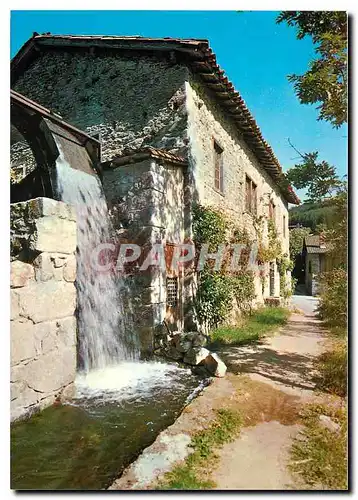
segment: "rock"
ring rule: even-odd
[[[206,337],[198,332],[194,332],[193,334],[192,343],[193,347],[195,347],[204,346],[206,343],[207,342]]]
[[[178,334],[175,336],[175,340],[173,339],[175,343],[175,346],[178,351],[182,353],[186,353],[192,346],[192,343],[190,337],[185,333],[183,334]]]
[[[37,281],[48,281],[53,277],[54,271],[53,265],[49,253],[41,253],[33,262],[35,269],[35,277]]]
[[[65,263],[68,256],[65,254],[51,254],[50,257],[51,259],[54,263],[54,267],[57,268],[64,266]]]
[[[61,343],[67,347],[72,347],[76,346],[76,318],[73,316],[61,319],[56,322],[58,339]]]
[[[49,321],[39,323],[33,325],[33,335],[35,340],[41,347],[41,353],[45,354],[49,352],[54,349],[56,349],[58,340],[57,337],[57,320]]]
[[[21,375],[23,380],[32,388],[37,392],[41,392],[45,395],[58,390],[74,381],[76,370],[76,353],[74,348],[67,348],[62,350],[55,350],[48,353],[22,367],[22,371]]]
[[[201,364],[203,364],[209,372],[211,374],[217,377],[224,377],[228,368],[226,366],[216,353],[211,353],[209,352],[208,356],[203,360]]]
[[[66,282],[74,282],[76,278],[76,259],[75,254],[67,259],[67,261],[63,270],[63,276]]]
[[[11,276],[10,280],[11,288],[16,288],[23,287],[28,284],[28,283],[34,276],[34,269],[32,265],[18,260],[11,262]]]
[[[332,432],[336,432],[340,430],[340,425],[332,420],[329,416],[325,415],[320,415],[319,418],[321,425],[326,428]]]
[[[191,365],[197,365],[203,361],[210,353],[206,348],[193,347],[189,349],[189,351],[185,354],[184,359],[184,363],[187,363]]]
[[[168,346],[164,351],[164,355],[169,358],[174,360],[178,361],[183,359],[183,353],[179,352],[174,346]]]
[[[35,221],[36,231],[30,236],[30,249],[41,252],[56,252],[68,254],[71,254],[75,251],[77,242],[77,233],[76,222],[69,220],[59,218],[59,217],[50,216],[48,217],[43,217]]]
[[[29,318],[35,323],[52,320],[53,319],[62,318],[73,315],[76,307],[76,291],[75,286],[71,283],[52,281],[46,282],[38,282],[33,285],[23,288],[18,291],[20,303],[20,313],[24,316]]]
[[[25,209],[27,204],[27,212],[29,217],[34,219],[39,218],[50,216],[55,216],[59,218],[67,219],[72,221],[76,221],[76,215],[74,207],[63,202],[59,201],[49,198],[41,197],[37,197],[39,198],[32,199],[26,202],[21,202],[15,205],[19,205],[23,204]]]
[[[38,353],[37,343],[34,337],[33,326],[33,322],[24,320],[20,321],[16,320],[11,322],[10,332],[11,338],[11,365],[15,365],[24,360],[30,359],[36,357]]]
[[[17,293],[13,290],[11,290],[11,318],[9,319],[13,320],[19,317],[20,310],[19,305],[19,297]]]

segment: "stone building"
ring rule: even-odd
[[[326,254],[329,252],[329,245],[324,242],[321,235],[310,235],[305,237],[303,244],[302,256],[305,264],[305,284],[307,293],[314,296],[318,294],[318,278],[320,273],[331,270],[334,267],[331,256]]]
[[[264,219],[263,236],[267,241],[267,219],[271,218],[276,226],[285,253],[289,252],[288,203],[300,203],[292,189],[282,182],[282,168],[240,95],[217,64],[215,55],[206,40],[162,39],[135,37],[41,35],[34,33],[13,59],[11,69],[12,89],[50,109],[67,121],[100,141],[103,188],[113,219],[116,235],[146,245],[159,241],[164,242],[169,250],[173,245],[192,238],[192,204],[197,203],[218,207],[228,213],[236,223],[255,237],[254,219]],[[190,327],[190,302],[195,290],[195,279],[166,271],[151,270],[144,276],[133,275],[133,289],[137,290],[138,309],[141,313],[138,321],[145,349],[151,350],[152,327],[166,319],[175,328]],[[261,304],[266,296],[280,296],[280,281],[276,261],[266,264],[267,278],[263,284],[258,272],[255,277],[256,302]],[[19,147],[15,139],[12,150],[18,169],[22,164],[18,157]]]

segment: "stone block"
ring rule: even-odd
[[[46,394],[56,391],[69,384],[74,381],[76,370],[76,351],[72,348],[64,348],[66,349],[52,351],[29,363],[23,367],[22,374],[23,379],[30,387],[39,392]]]
[[[74,282],[76,278],[76,257],[75,255],[71,255],[67,260],[64,267],[63,272],[63,276],[66,282]]]
[[[23,320],[22,321],[16,320],[11,322],[10,328],[11,342],[11,365],[15,365],[25,360],[31,359],[37,356],[39,352],[39,346],[34,337],[33,323],[31,321]]]
[[[37,404],[40,398],[40,394],[28,386],[24,383],[24,389],[21,393],[19,389],[23,384],[23,383],[16,383],[17,388],[14,388],[14,394],[17,393],[18,397],[12,399],[10,406],[11,412],[11,421],[15,420],[23,416],[27,413],[29,407]]]
[[[63,202],[43,197],[37,197],[39,198],[32,199],[27,202],[28,208],[28,216],[31,218],[36,219],[48,216],[55,216],[60,218],[67,219],[72,221],[76,221],[76,213],[74,207]]]
[[[76,227],[76,223],[73,221],[59,218],[59,217],[50,216],[38,219],[35,223],[36,229],[35,233],[30,237],[30,249],[41,252],[58,252],[67,254],[71,254],[75,251],[77,242]]]
[[[9,319],[13,320],[19,317],[20,310],[19,303],[19,297],[17,293],[13,290],[11,290],[11,297],[10,295],[11,301],[11,315],[10,313],[11,318]]]
[[[200,364],[205,366],[205,367],[211,375],[213,375],[217,377],[224,377],[226,373],[227,368],[226,366],[216,353],[209,353],[209,354]]]
[[[211,352],[207,349],[202,347],[203,348],[192,348],[185,354],[184,359],[184,363],[187,363],[194,366],[200,364],[210,353]]]
[[[56,322],[57,330],[57,336],[58,342],[68,347],[72,347],[76,346],[76,318],[73,316],[61,319]]]
[[[28,284],[28,283],[34,276],[34,269],[32,265],[18,260],[11,262],[10,268],[11,272],[10,277],[10,282],[11,288],[16,288],[23,287]]]
[[[58,340],[57,333],[58,326],[57,325],[57,320],[47,321],[33,325],[33,333],[36,344],[40,346],[41,354],[45,354],[51,351],[57,347]]]
[[[55,269],[56,268],[63,267],[65,264],[68,257],[68,255],[66,254],[55,254],[53,253],[49,255],[54,264]]]
[[[73,315],[76,307],[76,289],[72,283],[52,281],[46,282],[38,282],[25,288],[19,289],[20,311],[21,315],[29,318],[35,323],[52,320],[53,319],[62,318]]]
[[[44,252],[37,256],[33,263],[35,271],[35,277],[37,281],[47,281],[53,278],[54,274],[54,267],[49,253]]]

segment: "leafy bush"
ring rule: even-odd
[[[342,397],[347,395],[348,358],[347,347],[347,343],[344,341],[339,341],[334,344],[334,348],[320,355],[318,359],[318,366],[321,377],[319,384],[320,389],[324,390]]]
[[[331,326],[340,326],[345,327],[347,323],[347,305],[348,299],[347,295],[348,275],[346,270],[342,269],[334,269],[334,270],[327,272],[321,274],[319,282],[319,291],[320,295],[319,300],[318,311],[321,319]]]

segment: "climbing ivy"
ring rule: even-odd
[[[284,299],[288,299],[292,295],[296,285],[297,280],[293,278],[289,281],[287,279],[287,272],[292,271],[294,267],[294,262],[288,258],[287,254],[282,255],[277,261],[278,269],[280,277],[280,294]]]
[[[240,261],[240,269],[234,273],[229,269],[229,264],[232,253],[227,251],[222,268],[218,271],[214,271],[210,262],[205,265],[204,270],[199,273],[197,293],[194,302],[195,312],[199,323],[207,329],[216,327],[226,320],[232,308],[235,299],[239,308],[244,312],[250,311],[252,301],[255,297],[254,278],[252,271],[247,270],[252,242],[247,231],[237,227],[233,223],[223,212],[211,207],[205,207],[201,205],[196,205],[193,210],[193,233],[197,251],[198,253],[202,244],[209,244],[209,251],[214,252],[220,244],[238,244],[245,245],[245,250],[242,251]]]

